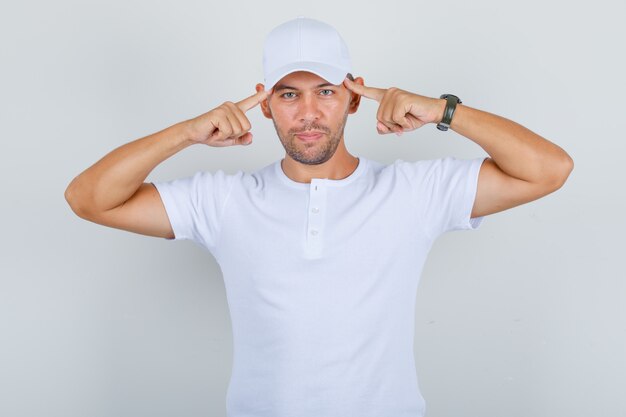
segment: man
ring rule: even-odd
[[[137,233],[177,240],[190,239],[212,252],[223,273],[233,327],[234,361],[227,399],[228,416],[343,417],[424,416],[425,402],[419,391],[413,356],[414,304],[418,282],[426,256],[436,238],[447,231],[477,228],[485,216],[540,198],[560,188],[573,168],[572,159],[559,147],[511,120],[463,105],[457,97],[429,98],[396,88],[383,89],[366,86],[362,77],[352,78],[347,46],[331,25],[300,16],[275,28],[267,37],[264,48],[265,85],[256,84],[257,93],[236,103],[226,102],[211,111],[115,149],[73,180],[66,192],[66,199],[78,216],[97,223]],[[378,101],[377,132],[402,134],[432,123],[444,131],[449,128],[479,144],[491,157],[466,160],[451,158],[411,162],[399,160],[390,165],[351,155],[345,147],[344,130],[348,115],[357,112],[361,97]],[[284,158],[253,173],[198,172],[190,177],[165,182],[143,183],[155,166],[186,147],[198,143],[217,147],[252,144],[253,136],[245,113],[259,104],[264,115],[272,120],[286,153]]]

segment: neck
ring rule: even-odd
[[[310,183],[312,178],[324,178],[336,180],[344,179],[353,173],[356,169],[359,163],[359,159],[349,153],[345,147],[342,141],[333,156],[327,161],[321,164],[313,165],[304,164],[293,159],[287,154],[281,162],[282,169],[286,176],[294,181],[304,183]]]

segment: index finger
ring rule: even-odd
[[[253,95],[246,98],[234,104],[236,104],[244,113],[257,105],[268,97],[270,91],[263,90],[259,91]]]
[[[353,81],[346,77],[344,83],[348,89],[358,94],[377,101],[380,102],[384,95],[386,89],[382,89],[373,87],[368,87],[357,83]]]

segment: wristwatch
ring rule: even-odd
[[[446,99],[447,102],[442,120],[436,126],[439,130],[443,131],[447,131],[450,126],[456,107],[457,103],[463,103],[457,96],[450,94],[444,94],[439,97],[442,99]]]

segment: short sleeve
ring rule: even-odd
[[[173,240],[191,240],[210,250],[215,246],[220,228],[220,223],[224,208],[234,183],[234,175],[225,174],[221,169],[214,173],[206,171],[201,171],[187,177],[168,181],[157,181],[152,183],[158,191],[165,208],[175,236]]]
[[[471,159],[459,159],[452,157],[445,158],[413,162],[410,171],[414,187],[416,203],[418,211],[425,228],[433,238],[445,232],[457,230],[474,230],[478,228],[485,217],[470,218],[475,199],[478,183],[478,178],[481,166],[486,157]]]

